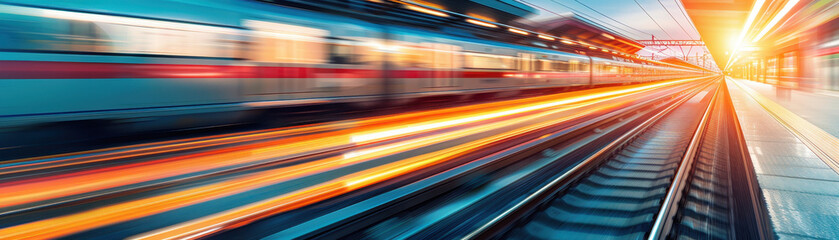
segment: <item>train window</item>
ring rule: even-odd
[[[294,54],[293,55],[294,62],[301,63],[319,64],[325,62],[326,51],[324,48],[324,44],[322,41],[312,40],[310,41],[293,41],[291,48]]]
[[[620,73],[620,68],[619,66],[611,65],[606,65],[605,68],[605,72],[612,73],[612,74],[616,74]]]
[[[569,71],[574,72],[588,72],[590,71],[589,66],[590,65],[585,62],[582,62],[578,60],[574,59],[570,60],[569,61]]]
[[[567,61],[561,61],[561,60],[555,62],[555,67],[556,71],[565,72],[569,72],[574,70],[571,69],[575,66],[571,63]]]
[[[224,49],[220,47],[219,49],[211,49],[207,46],[208,42],[194,41],[195,51],[191,51],[188,38],[190,38],[189,34],[182,32],[166,29],[144,28],[142,29],[133,29],[141,33],[134,37],[138,43],[133,50],[141,53],[167,55],[196,55],[200,54],[219,55]],[[125,51],[130,51],[133,49],[124,48]]]
[[[255,61],[266,62],[299,63],[319,64],[327,62],[327,51],[325,42],[328,41],[324,38],[328,33],[326,30],[279,23],[249,20],[245,24],[254,30],[254,43],[251,49],[249,58]]]
[[[585,63],[581,63],[578,65],[577,72],[590,72],[590,64]]]
[[[519,53],[518,56],[518,65],[517,69],[523,71],[528,72],[533,71],[534,65],[533,67],[534,62],[534,58],[533,60],[534,55],[529,53]]]
[[[383,62],[385,53],[391,54],[396,57],[396,53],[401,51],[401,46],[398,44],[393,44],[380,38],[376,35],[366,35],[361,37],[354,37],[353,40],[357,41],[358,45],[353,48],[354,55],[356,64],[379,64]]]
[[[515,69],[517,65],[516,62],[515,57],[510,56],[498,55],[494,55],[479,53],[466,52],[464,55],[464,68],[487,69]]]
[[[404,67],[417,68],[427,68],[431,67],[433,51],[423,46],[404,46],[398,51],[394,54],[394,63]]]
[[[538,59],[536,63],[536,71],[555,71],[555,67],[553,65],[552,61],[545,59]]]
[[[352,45],[340,43],[329,43],[329,63],[334,64],[352,64],[356,63]]]
[[[433,57],[432,68],[444,69],[453,68],[455,65],[455,53],[453,45],[439,43],[427,44],[432,46],[434,50],[432,53]]]
[[[142,54],[176,56],[227,58],[240,58],[244,44],[243,37],[237,29],[221,27],[119,16],[56,10],[44,10],[35,8],[11,6],[3,6],[16,9],[10,13],[0,15],[0,29],[6,29],[10,35],[23,37],[13,37],[11,43],[4,43],[4,48],[37,51],[54,51],[89,52],[119,54]],[[46,17],[39,14],[44,11],[50,13]],[[28,41],[16,41],[23,38]]]
[[[108,47],[108,37],[103,33],[102,29],[93,22],[81,21],[71,21],[69,23],[69,31],[65,38],[67,46],[65,47],[67,50],[78,51],[84,51],[105,52],[110,50]]]

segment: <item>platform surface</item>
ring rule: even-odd
[[[826,97],[813,93],[793,92],[786,104],[775,95],[772,86],[741,80],[729,79],[727,84],[748,148],[773,227],[779,239],[839,239],[839,175],[788,129],[769,114],[760,104],[733,81],[738,81],[742,86],[751,88],[784,106],[795,104],[795,101],[816,103]],[[820,120],[833,113],[817,114],[822,107],[815,104],[788,109],[820,127],[830,122]],[[839,121],[834,121],[834,125],[839,125]],[[839,130],[832,128],[834,134]],[[839,105],[833,105],[834,110]]]
[[[778,91],[773,85],[751,81],[737,79],[738,82],[756,91],[779,104],[834,136],[839,137],[839,93],[822,91],[818,92],[810,92],[798,90],[789,90],[788,97],[782,94],[779,97]]]

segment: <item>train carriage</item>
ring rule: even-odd
[[[161,0],[149,1],[80,1],[14,0],[0,3],[0,131],[64,122],[89,121],[121,123],[120,129],[134,131],[197,127],[240,122],[256,111],[281,107],[340,102],[379,104],[384,98],[403,104],[426,97],[444,95],[465,98],[479,94],[513,95],[522,90],[607,84],[621,84],[697,75],[698,71],[664,64],[640,64],[562,52],[538,41],[525,45],[470,37],[466,34],[453,34],[443,31],[377,23],[351,18],[251,1],[225,0],[201,1]]]

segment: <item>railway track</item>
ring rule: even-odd
[[[391,197],[374,198],[368,205],[361,203],[267,236],[271,239],[347,237],[369,239],[426,239],[430,238],[465,239],[696,239],[764,238],[771,237],[764,215],[760,210],[759,191],[748,182],[754,181],[747,157],[744,153],[725,92],[714,83],[686,93],[669,96],[670,101],[651,101],[625,111],[581,124],[591,126],[560,133],[555,140],[503,151],[495,155],[494,164],[472,174],[462,173],[456,177],[473,181],[442,184],[443,176],[428,177],[427,181],[438,181],[438,186],[429,185],[402,192],[412,199]]]
[[[42,219],[51,221],[67,217],[105,220],[110,215],[130,213],[137,217],[107,225],[81,226],[74,228],[63,226],[68,232],[77,233],[68,237],[122,237],[145,233],[202,215],[191,210],[209,206],[224,210],[226,206],[212,205],[218,202],[226,202],[230,205],[261,199],[270,199],[280,193],[256,190],[226,197],[229,192],[247,191],[257,184],[274,184],[269,187],[288,192],[314,185],[372,167],[389,171],[391,165],[402,163],[405,156],[425,157],[426,151],[392,152],[370,152],[371,156],[352,157],[353,151],[368,149],[376,150],[384,146],[414,139],[426,139],[420,142],[409,142],[418,146],[429,145],[431,150],[451,148],[468,154],[443,161],[389,180],[294,211],[275,215],[295,221],[304,221],[323,213],[323,206],[330,209],[351,204],[439,173],[446,178],[430,185],[436,186],[449,182],[459,185],[472,174],[483,174],[486,169],[496,169],[515,160],[506,155],[484,156],[525,143],[544,140],[557,141],[585,131],[599,131],[608,125],[587,123],[620,122],[622,117],[641,118],[636,110],[647,112],[664,105],[659,104],[685,94],[692,89],[709,81],[682,81],[645,87],[628,86],[625,90],[567,98],[551,98],[535,103],[529,108],[505,110],[521,104],[488,106],[510,116],[497,120],[488,117],[483,110],[457,111],[452,121],[445,121],[433,116],[423,116],[436,121],[431,129],[408,135],[398,133],[391,138],[388,131],[375,141],[363,141],[343,150],[321,145],[326,142],[340,147],[342,142],[321,141],[315,147],[311,134],[334,140],[336,133],[359,122],[323,126],[315,125],[308,129],[293,129],[193,139],[198,141],[174,141],[170,144],[151,144],[42,159],[30,159],[5,165],[1,180],[52,188],[56,185],[45,185],[36,180],[63,183],[50,177],[57,174],[64,178],[80,179],[86,183],[82,188],[70,188],[71,192],[55,192],[54,196],[44,196],[27,188],[6,184],[7,188],[24,193],[23,197],[6,199],[22,202],[4,202],[8,207],[0,208],[0,219],[4,227],[14,226],[18,229],[42,226],[32,221]],[[190,206],[148,217],[149,211],[133,211],[135,204],[164,195],[171,201],[182,201]],[[183,192],[197,187],[217,189],[210,198],[191,198]],[[114,174],[110,172],[91,172],[99,175],[76,174],[76,170],[92,171],[102,167],[119,173],[118,184],[101,180]],[[355,162],[339,162],[352,165],[332,170],[317,167],[332,160],[348,158]],[[467,138],[457,134],[480,126],[493,126],[492,131],[479,131]],[[459,148],[462,142],[470,142],[476,139],[490,139],[489,144],[478,145],[474,148]],[[448,123],[460,123],[465,114],[479,114],[471,120],[487,120],[463,126]],[[459,165],[481,158],[485,160],[473,168],[463,168]],[[371,127],[389,126],[386,120],[370,119]],[[113,212],[88,214],[101,206],[113,207]],[[249,176],[266,176],[253,183],[237,180]],[[123,171],[122,165],[155,171]],[[233,189],[217,181],[234,182],[241,188]],[[303,169],[307,171],[273,174],[285,169]],[[187,173],[169,166],[191,167]],[[365,135],[346,130],[350,137]],[[523,145],[519,148],[529,152],[533,149]],[[134,228],[138,222],[144,222],[143,228]],[[268,216],[253,215],[255,221]],[[563,137],[541,138],[547,134]],[[501,162],[492,159],[498,156],[504,156]],[[450,175],[458,171],[466,175]],[[299,146],[311,146],[317,149],[303,148]],[[169,204],[152,202],[156,206]],[[252,150],[264,148],[267,152]],[[7,233],[21,232],[10,229]],[[424,121],[413,117],[412,121]],[[285,182],[282,178],[294,178]],[[300,136],[303,141],[294,141]],[[457,110],[447,109],[443,113]]]
[[[165,158],[176,159],[185,155],[212,157],[209,153],[218,155],[288,143],[287,139],[304,136],[319,135],[334,135],[354,127],[387,126],[401,123],[405,124],[424,119],[432,119],[452,112],[469,113],[487,109],[500,108],[498,103],[490,103],[472,107],[458,107],[379,118],[360,119],[355,121],[340,121],[294,128],[283,128],[178,140],[166,141],[160,143],[142,144],[85,152],[69,155],[56,155],[48,157],[25,159],[0,164],[0,180],[9,181],[74,172],[94,167],[136,163]],[[209,177],[218,176],[290,162],[291,159],[301,159],[326,155],[349,149],[362,147],[366,144],[343,144],[295,154],[288,153],[280,157],[275,156],[244,165],[238,165],[225,169],[221,169],[196,175],[189,175],[164,181],[149,182],[127,188],[109,189],[66,198],[54,199],[25,206],[14,206],[14,208],[0,208],[0,217],[35,210],[71,204],[100,200],[104,197],[114,196],[151,190],[166,186]],[[548,99],[548,95],[532,99],[514,100],[508,104],[522,104]],[[379,141],[368,145],[383,145],[386,141]]]
[[[615,139],[632,138],[648,126],[698,93],[711,91],[711,81],[697,83],[643,102],[639,102],[589,120],[524,143],[503,149],[466,164],[370,199],[310,220],[269,236],[276,239],[297,238],[324,238],[365,236],[373,239],[394,238],[460,238],[499,217],[508,209],[516,207],[516,203],[548,183],[559,174],[578,172],[593,165],[588,158],[599,158],[591,154],[607,148],[617,147]],[[236,233],[248,232],[246,227]]]
[[[648,128],[639,136],[617,148],[597,166],[586,172],[581,171],[574,181],[567,182],[557,192],[536,194],[531,197],[541,199],[530,208],[521,208],[517,214],[508,214],[509,219],[498,218],[465,236],[471,238],[535,239],[772,239],[771,233],[759,197],[759,192],[753,185],[754,177],[738,131],[725,91],[716,90],[706,104],[702,100],[694,99],[670,113]]]
[[[660,210],[665,208],[668,201],[679,201],[672,186],[678,186],[681,176],[690,170],[690,163],[705,125],[696,126],[700,121],[706,123],[711,110],[710,106],[701,116],[701,104],[693,104],[676,109],[629,143],[597,169],[590,173],[565,192],[553,196],[546,208],[535,212],[529,220],[521,222],[506,235],[512,239],[551,239],[560,236],[570,239],[640,239],[654,231],[654,227],[660,227],[666,215],[659,215]]]
[[[269,214],[251,214],[214,227],[205,233],[200,221],[185,222],[174,227],[194,228],[206,237],[229,238],[263,238],[274,239],[311,238],[420,239],[437,238],[594,239],[662,239],[677,236],[699,239],[726,239],[735,236],[758,236],[761,226],[761,207],[754,204],[760,196],[753,182],[754,174],[739,174],[752,169],[744,157],[744,150],[725,146],[743,146],[737,134],[731,134],[731,129],[737,127],[731,115],[719,114],[729,107],[719,91],[719,81],[706,79],[678,85],[618,103],[606,103],[528,128],[503,141],[489,142],[477,149],[436,164],[373,184],[368,187],[316,201],[296,209],[283,210]],[[94,195],[83,195],[79,198],[45,202],[0,213],[0,220],[24,222],[50,214],[60,216],[65,211],[84,211],[102,201],[137,201],[143,197],[188,186],[251,173],[270,170],[277,159],[271,159],[269,166],[260,165],[205,175],[200,174],[170,182],[157,183]],[[127,236],[154,238],[166,232],[142,230],[112,231],[131,226],[132,221],[78,233],[68,237]],[[163,155],[199,147],[189,142],[177,147],[145,146],[135,150],[145,154],[144,148],[158,150]],[[268,132],[263,136],[228,136],[236,142],[258,142],[277,137],[278,133]],[[133,153],[134,149],[118,149],[111,153],[115,159]],[[230,143],[210,138],[206,143],[223,145]],[[40,166],[21,166],[22,171],[36,169]],[[291,184],[308,183],[304,178]],[[744,206],[751,206],[751,212],[742,210]],[[754,229],[746,233],[740,229]]]

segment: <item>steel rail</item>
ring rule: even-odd
[[[382,202],[397,203],[401,205],[416,205],[423,201],[416,198],[428,199],[432,198],[421,194],[445,192],[450,188],[449,183],[459,177],[467,176],[477,170],[481,169],[485,170],[497,167],[490,166],[490,164],[500,162],[508,162],[513,159],[518,159],[527,154],[533,154],[533,149],[541,149],[578,135],[585,131],[594,131],[601,128],[604,123],[627,117],[626,114],[639,111],[643,108],[661,104],[656,102],[683,93],[675,93],[649,100],[618,113],[612,113],[576,125],[560,132],[552,134],[527,142],[486,158],[482,158],[464,166],[450,170],[443,174],[433,176],[409,186],[417,185],[415,190],[395,190],[394,192],[381,195],[293,227],[279,232],[266,238],[271,239],[302,238],[341,238],[353,231],[347,229],[357,227],[357,224],[365,224],[378,221],[407,208],[403,206],[396,207],[390,206],[382,206]],[[706,82],[691,86],[704,89]]]
[[[513,207],[508,209],[482,226],[466,235],[463,239],[490,239],[506,222],[511,220],[516,215],[520,215],[528,209],[532,209],[532,205],[537,204],[561,186],[571,182],[585,174],[585,170],[591,167],[604,158],[609,156],[616,151],[630,142],[673,110],[697,94],[699,90],[677,101],[640,124],[585,159],[565,173],[561,175],[525,198]],[[708,86],[706,85],[698,89],[703,89]]]
[[[719,94],[723,86],[718,86],[703,115],[693,135],[686,151],[682,158],[681,163],[677,172],[673,179],[669,188],[667,194],[657,215],[653,226],[647,239],[651,240],[666,239],[674,222],[674,216],[678,211],[678,206],[692,168],[694,160],[697,157],[701,143],[713,109]]]

